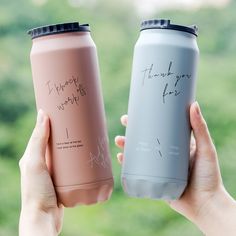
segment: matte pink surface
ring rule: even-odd
[[[106,200],[110,197],[113,187],[113,179],[108,144],[108,140],[105,122],[105,114],[100,85],[98,61],[96,51],[96,47],[90,36],[90,32],[77,32],[73,33],[66,33],[41,37],[33,40],[33,46],[31,52],[31,62],[34,86],[37,108],[42,109],[50,116],[51,132],[48,150],[48,156],[50,163],[50,169],[59,200],[65,206],[70,207],[80,204],[90,204]]]

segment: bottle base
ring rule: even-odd
[[[153,177],[146,176],[128,175],[126,174],[122,176],[122,185],[125,192],[131,197],[140,198],[144,198],[170,200],[177,200],[181,196],[184,191],[187,184],[187,181],[180,180],[176,179],[167,178]]]
[[[58,199],[59,202],[65,206],[63,207],[73,207],[77,205],[90,205],[98,203],[103,202],[109,199],[112,193],[114,182],[112,177],[111,179],[103,180],[98,182],[85,184],[69,186],[59,187],[55,187]]]

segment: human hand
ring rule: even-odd
[[[48,167],[46,163],[46,150],[50,131],[49,120],[48,116],[41,110],[39,110],[35,127],[24,154],[19,163],[21,175],[21,212],[19,226],[19,236],[40,236],[44,235],[45,236],[58,235],[62,227],[63,215],[63,207],[58,205],[57,199],[52,180],[48,170]]]
[[[177,200],[168,202],[169,205],[175,210],[186,217],[194,223],[207,235],[236,235],[236,225],[234,221],[236,218],[236,203],[230,196],[225,189],[223,185],[220,171],[218,161],[216,150],[211,138],[205,121],[202,115],[198,104],[196,102],[191,105],[190,112],[190,120],[194,137],[192,137],[190,150],[190,170],[188,186],[182,196]],[[114,141],[119,148],[123,149],[125,144],[125,136],[117,136]],[[129,118],[126,115],[121,117],[121,123],[126,126]],[[117,155],[118,161],[122,164],[124,157],[123,153],[118,153]]]

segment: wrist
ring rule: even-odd
[[[208,198],[207,202],[205,203],[199,211],[194,220],[194,222],[200,229],[205,235],[210,236],[212,235],[217,236],[226,235],[228,236],[235,235],[236,231],[236,226],[235,222],[236,216],[236,203],[234,199],[230,196],[223,186],[220,186],[218,190]]]
[[[22,207],[21,214],[20,213],[19,231],[19,235],[22,236],[33,236],[31,235],[37,236],[41,235],[54,236],[58,235],[57,229],[53,213],[49,212],[46,212],[36,207]]]

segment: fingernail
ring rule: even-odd
[[[118,153],[117,155],[117,159],[120,164],[122,163],[123,159],[123,154],[122,153]]]
[[[38,112],[37,117],[37,124],[43,124],[44,120],[44,114],[41,108]]]
[[[117,139],[118,139],[122,136],[117,135],[115,138],[115,141],[117,141]]]
[[[125,141],[125,137],[123,136],[116,136],[115,138],[115,142],[124,142]]]
[[[197,101],[195,103],[195,111],[196,113],[200,118],[201,114],[200,107]]]
[[[127,115],[122,115],[121,118],[121,120],[125,120],[127,117]]]

